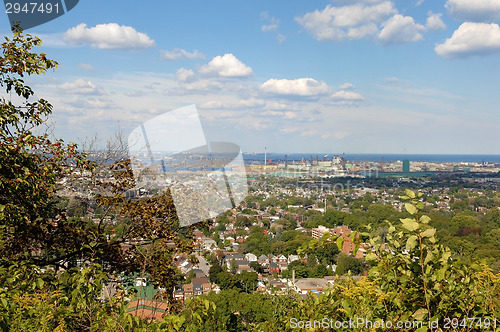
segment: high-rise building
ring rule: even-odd
[[[406,173],[410,172],[410,164],[409,160],[403,160],[403,165],[402,170],[405,174]]]

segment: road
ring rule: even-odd
[[[210,265],[203,256],[200,256],[197,252],[195,255],[199,261],[199,267],[205,274],[208,278],[209,273]]]

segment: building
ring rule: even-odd
[[[403,173],[409,173],[410,171],[410,164],[409,160],[403,160],[403,165],[402,169]]]
[[[294,282],[292,286],[297,293],[302,294],[306,294],[309,292],[321,293],[329,287],[329,281],[323,278],[302,278],[304,279],[299,279]]]
[[[346,237],[352,233],[348,226],[338,226],[334,228],[331,229],[321,225],[320,225],[316,228],[311,229],[311,234],[313,238],[317,239],[321,239],[325,233],[328,233],[335,236],[341,236],[345,238]]]

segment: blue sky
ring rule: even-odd
[[[29,79],[39,97],[47,99],[54,105],[53,120],[55,133],[68,141],[84,141],[96,134],[103,138],[111,136],[120,128],[126,135],[143,122],[168,111],[192,104],[198,107],[207,140],[234,142],[247,152],[271,151],[275,152],[348,153],[467,153],[500,154],[500,26],[500,0],[423,0],[261,1],[105,1],[84,0],[62,17],[27,31],[42,38],[44,45],[40,50],[59,62],[59,69],[42,77]],[[9,35],[8,19],[5,13],[0,27],[5,36]]]

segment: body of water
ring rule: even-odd
[[[385,162],[390,162],[406,160],[413,161],[421,161],[447,163],[470,162],[481,163],[485,162],[490,163],[500,163],[500,155],[489,155],[457,154],[346,154],[345,157],[348,162],[353,161],[357,162],[366,160],[368,161],[379,162],[383,158]],[[272,162],[283,162],[286,154],[288,161],[296,161],[307,160],[309,161],[314,158],[318,160],[332,160],[334,155],[342,156],[342,154],[322,154],[292,153],[288,154],[280,153],[267,153],[267,161],[272,160]],[[243,153],[244,160],[250,163],[264,163],[264,153]]]

